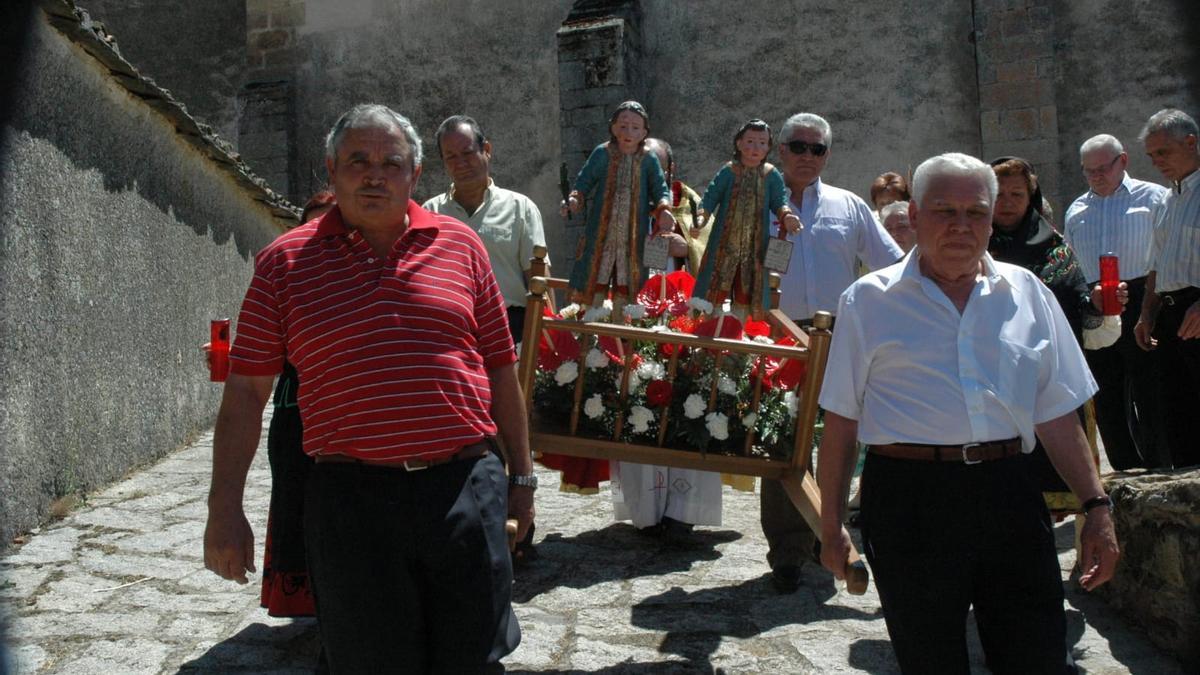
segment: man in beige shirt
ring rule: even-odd
[[[527,277],[534,246],[546,246],[541,216],[537,206],[525,195],[496,186],[490,176],[492,146],[474,119],[464,115],[454,115],[442,122],[434,136],[447,172],[453,181],[448,191],[430,199],[423,205],[425,209],[453,217],[467,224],[480,235],[489,256],[493,271],[507,306],[510,330],[515,340],[519,343],[523,332]]]

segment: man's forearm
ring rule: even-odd
[[[231,374],[225,387],[214,433],[212,478],[208,502],[210,509],[227,509],[241,506],[247,473],[260,439],[262,422],[262,411],[269,396],[272,378],[248,377]]]
[[[817,474],[821,497],[822,528],[840,527],[845,518],[846,504],[849,491],[849,483],[857,458],[856,446],[857,430],[857,421],[826,411],[824,415],[825,428],[818,452],[818,461]]]
[[[1147,274],[1144,289],[1140,316],[1139,320],[1149,324],[1155,322],[1159,307],[1159,299],[1155,291],[1156,285],[1156,272],[1152,271]]]
[[[1036,425],[1035,429],[1045,448],[1048,456],[1057,471],[1077,498],[1081,501],[1105,494],[1084,432],[1076,413],[1072,411],[1058,418]]]
[[[491,414],[506,448],[508,469],[512,475],[527,475],[533,473],[532,459],[529,445],[528,424],[523,394],[518,382],[515,366],[505,366],[488,371],[492,389],[492,399]]]

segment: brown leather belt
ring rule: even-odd
[[[980,443],[970,443],[962,445],[929,445],[907,444],[873,445],[868,447],[869,452],[891,458],[919,461],[950,462],[973,464],[1002,459],[1020,454],[1022,450],[1022,442],[1019,437],[1005,440]]]
[[[387,460],[377,460],[356,458],[343,454],[319,454],[314,456],[314,461],[319,464],[357,464],[365,466],[374,466],[387,468],[402,469],[409,472],[421,470],[455,461],[472,459],[484,456],[492,449],[488,442],[479,442],[471,445],[464,446],[457,452],[447,456],[431,459]]]

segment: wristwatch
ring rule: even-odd
[[[1102,506],[1107,507],[1110,512],[1113,512],[1114,505],[1110,496],[1106,495],[1101,495],[1088,499],[1082,503],[1082,512],[1085,514],[1095,507]]]
[[[536,490],[538,486],[538,479],[536,474],[531,474],[527,475],[508,475],[508,481],[510,486],[514,486],[527,487]]]

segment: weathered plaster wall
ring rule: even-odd
[[[0,135],[0,542],[40,522],[55,497],[101,485],[179,445],[212,424],[221,388],[210,383],[196,346],[207,338],[209,318],[235,315],[252,271],[252,255],[280,232],[269,212],[192,146],[183,141],[161,115],[114,83],[90,56],[52,28],[38,10],[29,29],[28,49],[11,96],[12,114]]]
[[[788,115],[803,111],[818,113],[831,123],[834,141],[823,180],[866,197],[871,180],[886,170],[904,173],[932,154],[949,150],[979,153],[979,134],[970,3],[953,0],[868,0],[851,4],[834,0],[747,0],[739,3],[699,0],[691,2],[643,2],[641,32],[644,51],[641,66],[646,101],[656,133],[673,144],[685,179],[700,191],[732,151],[732,138],[739,125],[755,116],[767,120],[776,134]]]
[[[120,51],[125,58],[186,104],[192,114],[213,127],[221,137],[237,145],[237,96],[246,66],[246,0],[171,1],[167,0],[80,0],[80,4],[96,19],[102,21],[108,30],[120,38]]]
[[[357,2],[359,24],[312,7],[334,0],[308,0],[306,14],[314,20],[299,27],[299,45],[306,58],[295,70],[298,168],[301,186],[307,178],[315,188],[324,178],[324,136],[339,115],[356,102],[381,102],[412,118],[426,145],[426,161],[417,199],[429,198],[449,187],[433,137],[437,125],[451,114],[462,113],[475,117],[493,142],[493,176],[499,185],[528,194],[542,210],[552,254],[564,246],[557,224],[559,147],[557,66],[554,34],[567,12],[571,0],[532,2],[474,0],[447,4],[438,0],[413,0],[402,3],[374,3],[368,12]]]
[[[1150,163],[1136,137],[1149,115],[1166,106],[1178,107],[1195,117],[1200,116],[1200,3],[1195,0],[1053,0],[1058,44],[1056,49],[1061,162],[1065,199],[1071,200],[1087,188],[1079,167],[1078,146],[1086,139],[1098,133],[1110,133],[1121,140],[1131,158],[1129,173],[1136,178],[1164,183],[1161,176]]]

